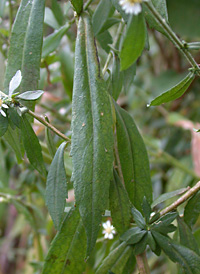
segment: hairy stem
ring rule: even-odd
[[[162,17],[155,8],[151,1],[148,1],[144,3],[146,4],[146,5],[153,15],[157,21],[163,28],[169,37],[170,39],[174,44],[182,53],[186,58],[193,68],[198,74],[199,77],[200,75],[200,70],[199,66],[185,46],[183,42],[182,42],[171,28],[166,22],[164,18],[162,18]]]
[[[150,271],[146,255],[146,252],[145,252],[141,254],[136,256],[136,260],[138,268],[140,274],[150,274]]]
[[[177,207],[186,201],[196,193],[200,190],[200,180],[195,186],[190,189],[183,195],[177,200],[169,206],[164,209],[160,212],[160,216],[162,216],[170,212],[171,211],[175,210]]]
[[[45,126],[52,130],[52,131],[60,137],[67,142],[70,142],[71,144],[71,142],[70,138],[69,138],[62,133],[52,125],[49,123],[44,119],[40,116],[36,114],[30,110],[29,109],[27,113],[33,117]]]

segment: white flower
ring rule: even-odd
[[[0,114],[5,117],[6,117],[6,114],[4,110],[2,109],[7,109],[10,107],[5,103],[8,103],[12,101],[11,95],[12,96],[14,91],[18,88],[20,84],[22,79],[21,72],[19,69],[14,76],[12,78],[9,84],[9,94],[7,95],[1,91],[0,92]]]
[[[120,0],[119,2],[122,7],[122,8],[125,12],[125,13],[129,14],[128,13],[137,15],[138,14],[142,11],[141,2],[146,0]]]
[[[107,222],[102,224],[104,229],[102,233],[105,234],[104,237],[106,239],[113,239],[114,236],[112,235],[116,234],[115,228],[112,226],[110,221],[108,220]]]

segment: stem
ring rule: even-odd
[[[30,110],[29,109],[27,113],[33,117],[45,126],[52,130],[52,131],[67,142],[70,142],[71,144],[71,142],[70,138],[69,138],[62,133],[52,125],[49,123],[44,119]]]
[[[138,255],[137,254],[136,258],[138,269],[140,274],[150,274],[150,271],[146,255],[146,252],[143,253]]]
[[[187,49],[184,44],[178,37],[175,33],[166,22],[162,17],[157,11],[153,5],[152,3],[147,1],[148,2],[145,2],[146,5],[153,15],[157,21],[163,28],[170,38],[171,40],[174,44],[182,53],[183,54],[194,69],[194,70],[198,72],[198,76],[200,76],[200,69],[193,57]]]
[[[198,180],[200,179],[200,178],[194,171],[190,169],[186,166],[180,162],[175,158],[166,152],[163,151],[150,141],[146,138],[144,138],[144,141],[146,145],[154,149],[155,150],[157,150],[157,154],[149,152],[152,154],[152,155],[158,158],[163,157],[164,160],[169,164],[180,169],[186,173],[190,175],[194,178]]]
[[[115,48],[117,44],[122,33],[124,27],[124,23],[121,21],[119,25],[117,33],[115,39],[113,43],[113,47]],[[110,51],[107,58],[106,62],[103,69],[102,73],[104,76],[107,70],[112,57],[112,51]]]
[[[86,10],[89,6],[94,0],[88,0],[85,4],[83,8],[83,10]]]
[[[160,212],[160,216],[162,216],[166,214],[171,211],[175,210],[176,208],[187,200],[196,193],[200,190],[200,180],[196,185],[189,190],[181,197],[169,206],[164,209]]]

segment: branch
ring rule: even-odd
[[[200,180],[197,184],[188,191],[181,197],[169,206],[164,209],[160,212],[160,216],[162,216],[166,214],[171,211],[175,210],[176,208],[187,200],[196,193],[200,190]]]

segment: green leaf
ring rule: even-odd
[[[137,255],[142,254],[145,250],[148,243],[148,235],[146,230],[146,233],[142,239],[134,245],[134,254]]]
[[[21,163],[22,161],[22,156],[24,153],[24,149],[21,142],[21,134],[20,130],[17,129],[13,130],[9,125],[8,129],[4,135],[4,139],[14,151],[17,159],[18,163]]]
[[[21,120],[21,118],[18,114],[16,108],[14,108],[10,107],[8,110],[9,117],[13,124],[19,128],[20,128]]]
[[[78,16],[81,12],[83,8],[83,0],[70,0],[71,3],[74,8],[74,10],[77,12]]]
[[[9,50],[8,55],[8,63],[6,68],[6,72],[4,85],[4,89],[8,94],[8,89],[9,83],[11,79],[15,74],[17,70],[21,70],[22,74],[22,79],[20,87],[20,93],[29,90],[38,90],[38,83],[40,75],[40,64],[42,44],[43,32],[44,9],[45,5],[45,0],[38,0],[32,1],[26,0],[22,0],[19,7],[13,27],[11,37]],[[33,102],[27,102],[26,105],[28,107],[33,108],[34,104]]]
[[[159,204],[164,202],[169,199],[178,195],[182,194],[188,190],[187,188],[182,188],[171,192],[165,193],[161,195],[156,199],[153,202],[151,206],[154,207]]]
[[[166,254],[173,262],[177,262],[182,266],[186,273],[191,274],[197,274],[199,273],[200,265],[200,257],[193,251],[183,246],[179,245],[175,243],[169,238],[160,234],[160,233],[153,231],[152,232],[152,233],[156,241]]]
[[[133,217],[135,221],[139,228],[140,227],[142,229],[146,228],[146,223],[144,218],[140,212],[141,211],[139,211],[134,207],[132,207],[131,210]]]
[[[119,156],[126,189],[130,199],[134,206],[141,211],[142,209],[143,197],[145,196],[150,204],[152,200],[152,187],[150,173],[149,162],[147,152],[142,138],[131,116],[124,110],[115,104],[117,123],[116,122],[117,139],[117,143]]]
[[[64,164],[64,148],[65,150],[66,143],[62,143],[59,147],[55,155],[50,167],[47,178],[46,193],[46,204],[48,208],[48,210],[54,223],[56,229],[58,230],[60,226],[63,216],[65,206],[66,202],[66,198],[68,198],[67,187],[67,179]]]
[[[0,114],[0,137],[2,137],[6,132],[8,128],[8,117],[7,116],[5,117]]]
[[[178,223],[179,233],[180,237],[180,241],[181,245],[183,245],[189,248],[195,252],[199,255],[199,248],[194,236],[191,230],[188,225],[184,222],[183,218],[178,217],[177,219]]]
[[[85,258],[86,244],[86,239],[85,232],[79,213],[78,208],[72,208],[68,214],[65,218],[61,227],[59,231],[52,242],[46,258],[42,273],[43,274],[64,274],[62,273],[69,274],[78,274],[83,273],[86,266],[84,259]]]
[[[56,0],[51,0],[52,6],[51,5],[52,9],[52,10],[57,21],[58,21],[59,25],[63,25],[64,18],[62,9],[60,3]]]
[[[119,57],[115,55],[113,58],[112,73],[112,77],[111,81],[112,85],[112,89],[111,94],[115,101],[117,100],[122,89],[124,82],[124,76],[123,72],[120,71],[120,61]]]
[[[177,218],[178,214],[175,212],[171,212],[167,214],[158,219],[156,222],[151,225],[151,230],[154,230],[160,232],[158,233],[166,234],[172,232],[176,230],[176,227],[174,225],[170,224]]]
[[[122,255],[126,249],[127,246],[125,242],[123,242],[118,246],[111,252],[109,254],[103,261],[97,270],[95,274],[107,274],[109,270],[110,272],[112,268],[115,264],[116,264],[118,260]]]
[[[54,156],[56,152],[56,147],[54,143],[54,141],[52,137],[52,133],[50,129],[47,127],[45,127],[45,138],[49,152],[52,157],[54,157]],[[48,118],[46,117],[47,122],[49,122]]]
[[[149,12],[148,6],[147,8],[145,4],[143,6],[145,19],[146,19],[150,28],[153,28],[158,31],[166,35],[166,33],[162,26],[159,24],[151,12],[150,10]],[[163,18],[167,23],[168,21],[168,16],[167,9],[166,0],[152,0],[152,3],[155,8],[158,12]]]
[[[30,162],[33,166],[36,169],[44,176],[46,176],[46,170],[44,164],[41,147],[37,137],[29,122],[25,116],[26,115],[23,115],[21,121],[21,126],[22,138],[26,153],[28,158]]]
[[[143,213],[145,217],[146,223],[148,224],[150,219],[150,215],[152,210],[151,211],[151,207],[147,200],[145,196],[144,195],[142,207]]]
[[[73,166],[73,171],[72,180],[74,184],[76,201],[79,206],[80,213],[85,227],[88,241],[87,250],[87,256],[91,252],[95,244],[99,229],[103,213],[108,205],[110,182],[113,176],[112,168],[113,164],[113,126],[111,106],[110,100],[105,87],[105,84],[100,75],[100,70],[98,60],[90,18],[87,14],[83,14],[79,19],[75,53],[75,70],[73,94],[72,113],[72,147],[71,151]]]
[[[16,97],[17,99],[26,100],[35,100],[39,99],[43,94],[45,92],[41,90],[38,90],[34,91],[27,91],[23,93],[22,93]]]
[[[0,17],[2,17],[4,13],[5,5],[6,4],[6,0],[1,0],[0,3]]]
[[[96,37],[99,43],[104,50],[108,53],[110,52],[110,48],[109,44],[112,44],[113,42],[112,36],[110,35],[109,30],[108,32],[107,30],[97,35],[97,37]]]
[[[96,36],[100,33],[104,25],[109,17],[113,12],[113,8],[112,4],[110,0],[101,0],[99,4],[95,10],[95,11],[92,18],[92,22],[94,34]]]
[[[110,187],[109,201],[112,219],[114,227],[116,228],[118,233],[120,233],[120,234],[124,232],[129,228],[131,215],[130,214],[130,202],[126,191],[124,187],[121,182],[119,177],[115,170],[114,171],[114,180],[111,180]]]
[[[44,23],[52,28],[56,30],[60,28],[60,26],[53,12],[49,7],[45,7],[45,10]]]
[[[190,227],[194,225],[196,222],[199,216],[200,212],[200,191],[199,191],[189,200],[185,208],[184,213],[184,220]]]
[[[121,45],[120,54],[121,66],[121,70],[124,70],[130,67],[140,56],[144,48],[146,36],[146,27],[144,18],[142,13],[140,13],[140,14],[136,16],[132,15],[129,19],[124,37]]]
[[[147,242],[149,246],[153,252],[156,250],[156,243],[152,235],[151,231],[148,231],[148,237]]]
[[[127,246],[121,255],[113,266],[112,265],[111,272],[115,273],[122,274],[127,263],[129,259],[132,254],[132,248],[129,246]]]
[[[111,0],[113,5],[118,12],[119,12],[126,23],[127,23],[130,16],[128,15],[130,14],[126,14],[125,11],[124,11],[119,3],[119,0]]]
[[[195,77],[193,73],[189,73],[183,80],[173,87],[167,91],[163,93],[159,96],[157,97],[153,100],[151,102],[149,105],[150,106],[155,106],[175,100],[183,95],[186,91],[194,79]]]
[[[42,50],[42,58],[46,58],[49,54],[56,50],[59,45],[62,38],[66,33],[69,27],[68,23],[67,25],[64,26],[57,30],[56,30],[51,34],[44,39]]]
[[[146,230],[143,230],[138,227],[135,227],[131,228],[124,233],[120,238],[120,239],[124,241],[128,244],[134,244],[138,242],[144,237],[147,232]]]

